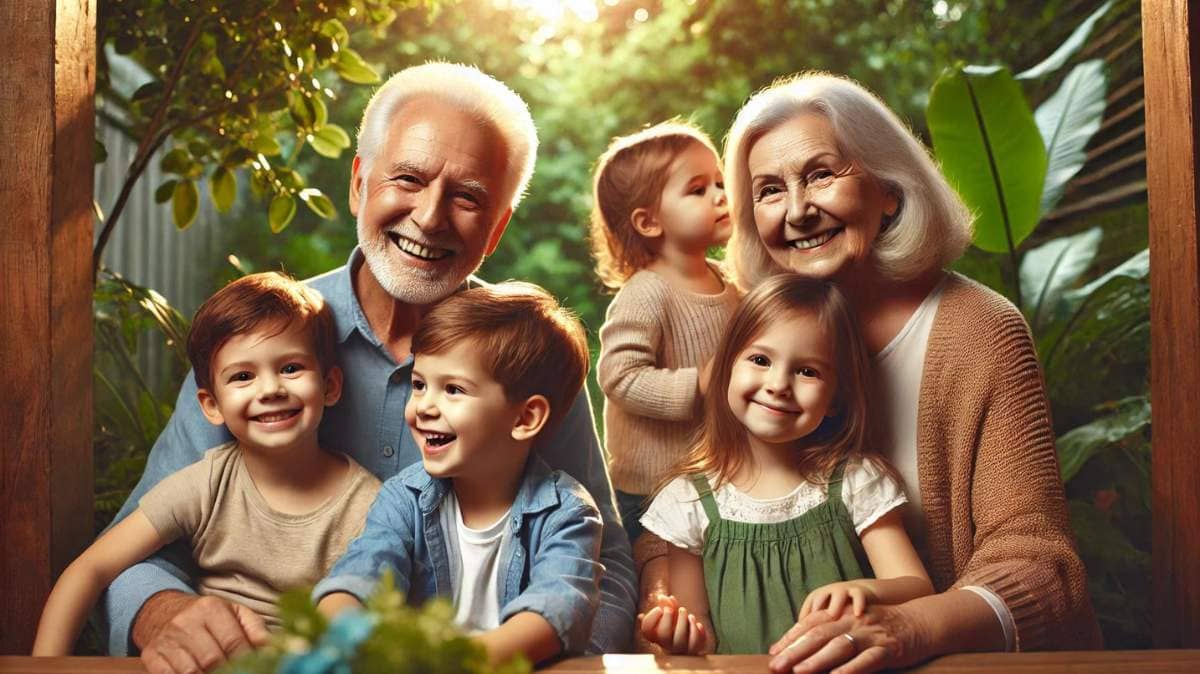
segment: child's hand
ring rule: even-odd
[[[855,581],[845,581],[826,585],[815,590],[807,596],[800,611],[799,618],[802,619],[814,611],[827,610],[835,620],[841,614],[848,604],[852,607],[854,616],[861,616],[868,602],[875,602],[876,598],[873,592],[866,586]]]
[[[711,640],[708,630],[701,619],[680,605],[672,595],[659,594],[652,600],[656,605],[646,613],[639,616],[641,633],[650,642],[658,645],[670,654],[689,655],[699,655],[708,651]]]

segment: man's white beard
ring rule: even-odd
[[[412,305],[432,305],[451,295],[480,264],[482,260],[470,260],[465,258],[461,251],[454,253],[450,265],[439,270],[426,270],[414,268],[400,261],[399,256],[403,255],[382,230],[369,228],[364,222],[368,196],[364,188],[360,201],[357,218],[357,234],[359,246],[363,253],[368,267],[382,288],[397,301]]]

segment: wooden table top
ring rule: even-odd
[[[1105,651],[1007,654],[966,654],[947,656],[910,670],[914,674],[1031,674],[1038,672],[1081,674],[1194,674],[1200,671],[1200,650],[1154,650],[1150,651]],[[541,671],[573,674],[601,674],[607,672],[638,674],[699,672],[733,674],[759,674],[766,671],[767,656],[656,657],[649,655],[606,655],[608,656],[573,658],[557,663]],[[37,658],[18,656],[0,656],[0,674],[145,674],[140,661],[134,658],[81,657]]]

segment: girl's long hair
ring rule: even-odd
[[[783,273],[768,278],[742,299],[716,351],[708,392],[703,401],[704,418],[687,453],[675,469],[658,486],[659,490],[673,478],[693,474],[715,475],[714,489],[732,478],[750,457],[748,432],[730,408],[727,395],[733,366],[740,353],[774,321],[785,320],[797,315],[812,316],[833,340],[837,385],[831,408],[834,414],[825,418],[818,429],[796,441],[796,466],[806,481],[823,485],[838,465],[846,459],[860,459],[867,452],[871,387],[869,355],[848,302],[833,283],[791,273]],[[872,453],[887,473],[894,475],[894,469],[876,453]]]

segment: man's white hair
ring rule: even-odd
[[[533,172],[538,142],[536,129],[528,107],[521,97],[504,84],[473,66],[443,62],[431,62],[407,68],[393,75],[375,92],[365,108],[357,140],[357,153],[361,160],[360,175],[365,176],[386,140],[392,119],[406,103],[419,98],[430,98],[447,103],[493,128],[505,142],[507,167],[504,185],[508,203],[515,208],[523,196]]]
[[[853,80],[821,72],[805,72],[778,81],[753,95],[737,114],[726,144],[724,176],[734,230],[729,246],[738,283],[748,289],[779,269],[761,240],[755,224],[748,163],[749,148],[766,133],[802,113],[817,113],[829,120],[842,156],[881,182],[883,189],[897,198],[900,208],[887,228],[878,235],[872,251],[876,267],[888,278],[907,281],[956,260],[971,242],[973,216],[942,175],[926,148],[881,100]]]

